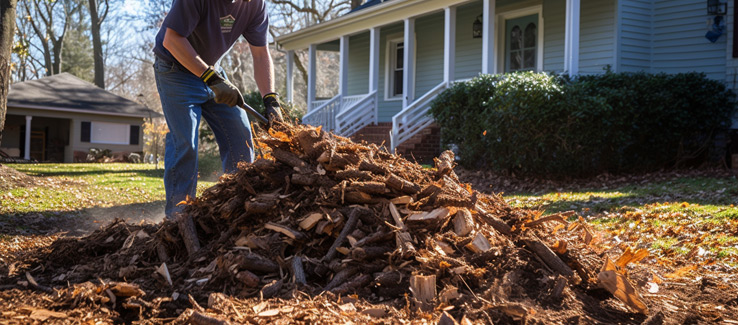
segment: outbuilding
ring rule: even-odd
[[[0,149],[9,156],[28,160],[62,162],[73,162],[83,160],[91,148],[106,149],[118,154],[141,153],[143,149],[143,128],[144,118],[160,117],[159,114],[140,104],[117,95],[78,78],[67,72],[39,79],[12,84],[9,90],[7,115]]]

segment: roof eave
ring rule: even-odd
[[[374,27],[390,24],[404,19],[418,16],[443,9],[443,8],[473,1],[474,0],[428,0],[424,1],[412,0],[393,0],[374,6],[319,24],[277,37],[275,41],[284,50],[294,50],[306,48],[311,44],[317,44],[336,39],[344,35],[351,35]]]
[[[40,105],[10,103],[9,103],[7,104],[8,109],[15,108],[25,109],[42,110],[52,111],[67,112],[88,114],[95,115],[117,116],[124,117],[135,117],[139,118],[156,117],[160,116],[158,112],[151,111],[151,115],[148,113],[126,113],[108,112],[87,110],[83,109],[69,108],[55,107]]]

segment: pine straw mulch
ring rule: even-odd
[[[312,127],[280,124],[257,139],[262,156],[252,164],[241,164],[237,173],[225,175],[198,199],[187,200],[184,216],[158,224],[127,224],[118,220],[85,237],[64,237],[27,255],[0,280],[0,310],[7,321],[25,323],[48,321],[56,323],[179,323],[210,324],[243,323],[522,323],[659,323],[665,320],[708,321],[736,319],[736,288],[709,279],[680,286],[651,276],[646,267],[635,264],[648,253],[624,247],[605,250],[587,223],[567,212],[541,218],[540,213],[510,207],[498,194],[481,194],[459,180],[453,169],[453,155],[448,151],[435,160],[435,168],[426,169],[373,145],[358,144]],[[643,291],[656,280],[663,288],[657,295]]]

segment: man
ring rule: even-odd
[[[220,59],[242,35],[248,41],[253,59],[255,80],[263,98],[269,122],[282,119],[278,95],[274,91],[273,65],[267,45],[268,18],[263,0],[175,0],[157,36],[154,51],[156,58],[154,66],[157,85],[165,117],[170,131],[166,137],[165,171],[164,179],[166,194],[165,215],[171,219],[184,208],[176,205],[188,196],[195,197],[197,176],[198,127],[202,116],[212,129],[219,147],[224,172],[229,173],[236,171],[238,161],[252,162],[254,157],[251,131],[246,112],[234,106],[243,103],[243,98],[238,89],[228,81],[218,63]]]

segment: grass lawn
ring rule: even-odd
[[[651,181],[640,180],[615,186],[604,185],[574,190],[563,189],[544,193],[506,193],[505,197],[512,206],[541,210],[546,214],[573,210],[603,232],[604,237],[612,238],[613,244],[621,244],[647,249],[660,265],[692,263],[703,265],[719,264],[730,267],[738,267],[738,179],[726,173],[717,173],[713,176],[675,174],[671,177],[660,177]]]
[[[40,182],[40,186],[15,187],[0,192],[0,215],[19,215],[33,213],[39,213],[45,215],[81,211],[88,208],[101,208],[164,201],[163,169],[155,169],[155,166],[147,164],[132,164],[115,163],[111,164],[7,164],[7,166],[27,174]],[[199,181],[198,191],[213,185],[214,182]]]

